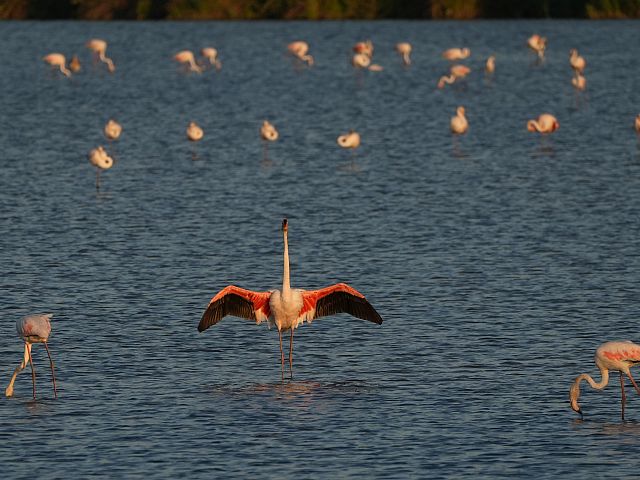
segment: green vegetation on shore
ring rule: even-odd
[[[164,19],[187,20],[264,19],[378,19],[387,18],[434,19],[515,18],[640,18],[640,0],[410,0],[0,0],[0,19],[52,19],[125,20]]]

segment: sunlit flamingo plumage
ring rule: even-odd
[[[115,66],[112,60],[106,56],[107,42],[101,39],[92,39],[87,42],[86,47],[93,51],[101,61],[107,65],[109,72],[113,73],[115,70]]]
[[[464,65],[453,65],[450,69],[450,74],[447,76],[442,76],[439,80],[438,84],[438,88],[443,88],[447,84],[452,84],[458,80],[466,77],[470,72],[470,68]]]
[[[469,48],[453,48],[446,50],[442,53],[442,57],[448,60],[452,61],[465,59],[469,57],[471,52]]]
[[[577,53],[579,52],[575,49],[570,49],[570,64],[572,69],[577,73],[582,74],[586,66],[586,62],[584,58]]]
[[[122,126],[117,122],[112,119],[110,119],[107,123],[104,128],[104,133],[107,139],[114,140],[118,139],[122,131]]]
[[[527,45],[537,54],[539,59],[543,59],[546,47],[546,38],[541,36],[537,34],[533,34],[527,41]]]
[[[485,65],[485,71],[489,74],[493,74],[495,70],[495,57],[496,56],[492,55],[488,57],[488,58]]]
[[[532,119],[527,122],[527,130],[531,132],[547,133],[551,133],[555,131],[559,128],[559,123],[555,116],[547,113],[541,115],[536,119]]]
[[[451,118],[450,125],[451,131],[456,134],[464,134],[468,129],[468,122],[465,115],[465,109],[463,106],[459,106],[456,111],[456,115]]]
[[[210,65],[215,66],[216,70],[220,70],[222,66],[221,62],[218,58],[218,52],[216,48],[210,47],[206,47],[201,49],[201,53],[204,58],[208,61]]]
[[[187,136],[190,141],[198,141],[202,139],[204,134],[203,130],[198,124],[194,122],[190,122],[187,128],[186,132]]]
[[[190,71],[201,73],[202,69],[196,62],[195,57],[192,51],[188,50],[184,50],[175,54],[173,58],[176,61],[184,65],[187,65]]]
[[[96,167],[96,189],[99,190],[100,186],[100,171],[109,169],[113,166],[114,162],[113,158],[112,158],[101,145],[96,148],[91,150],[89,154],[89,159],[91,164]]]
[[[409,66],[411,63],[410,55],[412,51],[412,47],[410,43],[406,42],[401,42],[396,44],[396,51],[401,57],[403,61],[404,65]]]
[[[572,79],[572,85],[578,90],[585,90],[586,86],[586,78],[580,73],[576,71],[575,75]]]
[[[291,54],[300,60],[300,61],[305,62],[311,67],[314,63],[314,58],[308,53],[309,49],[309,45],[303,41],[295,41],[288,44],[287,49],[289,52]]]
[[[69,64],[69,69],[74,73],[78,73],[81,69],[81,65],[79,59],[77,55],[73,55],[72,59]]]
[[[65,76],[70,77],[72,72],[65,67],[66,59],[64,55],[59,53],[51,53],[42,58],[44,61],[53,67],[57,67]]]

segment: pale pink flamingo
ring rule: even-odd
[[[580,374],[575,380],[570,389],[570,402],[571,408],[582,416],[582,412],[578,403],[578,399],[580,394],[580,383],[585,379],[593,389],[603,390],[609,383],[609,370],[618,371],[620,375],[620,383],[622,395],[621,402],[621,413],[623,421],[624,417],[626,398],[624,386],[624,375],[627,375],[636,391],[640,394],[640,389],[631,375],[630,368],[640,363],[640,346],[629,341],[611,341],[602,344],[597,348],[595,356],[595,362],[601,373],[601,381],[597,382],[588,374]]]
[[[109,72],[113,73],[115,70],[115,66],[112,60],[106,56],[107,42],[101,39],[91,39],[86,43],[86,47],[93,51],[99,60],[107,64]]]
[[[198,126],[195,122],[190,122],[187,128],[186,132],[187,136],[190,141],[198,141],[202,139],[204,134],[202,128]]]
[[[485,69],[486,73],[491,74],[493,74],[495,70],[495,57],[496,56],[492,55],[488,57],[488,58],[485,65]]]
[[[447,76],[442,76],[439,80],[437,87],[441,89],[447,84],[452,84],[459,79],[465,78],[470,72],[470,68],[463,65],[455,65],[450,68],[450,74]]]
[[[343,148],[353,150],[360,146],[361,139],[359,134],[351,129],[347,134],[342,135],[337,138],[337,143]]]
[[[572,69],[577,73],[582,74],[586,66],[586,62],[584,58],[577,53],[579,52],[575,49],[570,49],[570,64]]]
[[[467,132],[468,128],[468,122],[465,116],[465,109],[463,106],[459,106],[456,111],[456,115],[451,118],[450,125],[451,131],[456,134],[463,134]]]
[[[220,70],[222,66],[221,62],[218,58],[218,52],[215,48],[211,47],[202,48],[201,53],[209,63],[211,65],[215,66],[216,70]]]
[[[92,165],[96,167],[96,189],[99,190],[100,186],[100,171],[109,169],[113,166],[114,162],[113,158],[109,156],[105,149],[101,146],[96,147],[98,148],[92,149],[89,153],[89,160]]]
[[[370,58],[372,57],[374,48],[372,42],[368,40],[364,42],[357,42],[353,47],[353,51],[356,53],[363,54],[369,57]]]
[[[411,63],[410,55],[412,51],[412,47],[410,43],[406,42],[401,42],[396,44],[396,51],[401,57],[403,61],[406,66],[410,65]]]
[[[70,70],[74,73],[76,73],[81,70],[81,65],[77,55],[73,55],[72,59],[69,64],[69,66]]]
[[[121,125],[117,122],[112,119],[110,119],[107,123],[104,128],[104,133],[107,139],[114,140],[118,139],[121,133],[122,129]]]
[[[636,132],[640,133],[640,114],[636,116],[635,121],[635,128]]]
[[[544,58],[544,54],[546,47],[546,38],[541,36],[537,34],[533,34],[527,41],[527,45],[537,54],[539,59],[541,60]]]
[[[190,71],[201,73],[203,69],[196,63],[194,55],[190,50],[183,50],[174,55],[173,59],[179,63],[188,65]]]
[[[576,71],[575,75],[572,79],[572,85],[578,90],[585,90],[586,88],[586,78],[580,73]]]
[[[263,141],[263,155],[265,162],[268,158],[268,146],[269,142],[277,141],[279,134],[275,126],[266,120],[264,120],[260,130],[260,134]]]
[[[530,132],[537,132],[545,134],[555,132],[559,127],[559,123],[555,116],[546,113],[540,115],[537,120],[533,119],[527,122],[527,130]]]
[[[66,59],[64,55],[59,53],[51,53],[42,58],[44,61],[53,67],[57,67],[65,76],[70,77],[72,72],[65,67]]]
[[[28,361],[30,364],[32,373],[33,393],[33,398],[36,399],[36,376],[31,352],[33,343],[43,343],[50,361],[50,366],[52,374],[52,379],[54,395],[57,399],[57,392],[54,369],[54,364],[51,357],[47,342],[51,332],[50,318],[54,315],[50,314],[37,314],[24,317],[16,322],[16,327],[18,335],[24,342],[24,353],[22,361],[19,366],[15,369],[8,386],[5,391],[6,398],[13,396],[14,388],[14,383],[18,374],[26,367]]]
[[[470,49],[466,48],[453,48],[446,50],[442,53],[442,57],[446,59],[451,61],[460,60],[464,59],[470,56]]]
[[[290,374],[292,379],[292,368],[293,338],[294,330],[305,322],[310,323],[315,319],[339,313],[347,313],[358,318],[381,324],[383,320],[373,307],[362,294],[348,285],[340,283],[316,290],[291,289],[290,282],[288,244],[288,222],[285,218],[282,223],[282,231],[284,242],[284,265],[282,289],[262,292],[248,290],[232,285],[226,287],[212,298],[198,325],[198,330],[202,332],[228,315],[254,320],[258,324],[265,321],[277,327],[280,343],[282,380],[284,380],[285,362],[282,344],[282,333],[290,330],[289,361]]]
[[[308,42],[300,41],[295,41],[288,44],[287,48],[289,53],[293,55],[303,62],[307,62],[310,67],[314,64],[314,57],[308,54],[309,48]]]
[[[360,53],[355,53],[352,58],[352,65],[357,68],[364,69],[369,68],[371,61],[370,57],[364,54]]]

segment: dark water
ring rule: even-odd
[[[568,406],[568,387],[578,372],[596,373],[592,355],[603,340],[638,338],[640,151],[632,123],[640,108],[638,83],[640,30],[638,22],[76,23],[0,23],[0,227],[0,371],[6,383],[22,355],[14,321],[27,313],[54,312],[51,350],[57,365],[59,400],[53,400],[44,348],[34,347],[40,397],[32,402],[29,370],[18,377],[14,398],[0,400],[0,462],[3,478],[129,477],[186,478],[355,478],[638,477],[640,398],[629,389],[628,421],[620,422],[617,376],[605,392],[583,391],[584,423]],[[294,381],[281,385],[277,333],[231,317],[200,335],[195,328],[210,297],[229,283],[261,291],[280,286],[282,243],[278,227],[283,216],[289,217],[293,286],[315,289],[342,280],[365,293],[386,321],[381,327],[346,316],[326,317],[296,331]],[[117,159],[97,196],[86,152],[103,142],[101,128],[113,116],[124,125],[122,138],[109,148]],[[185,76],[170,59],[176,51],[212,45],[219,48],[223,71]],[[437,91],[436,79],[448,69],[439,52],[453,46],[471,46],[471,77],[462,84]],[[347,61],[351,44],[371,37],[382,72],[354,72]],[[84,70],[70,79],[51,73],[40,57],[52,51],[80,55]],[[118,70],[113,76],[92,65],[84,43],[91,37],[105,38]],[[571,87],[568,51],[576,46],[587,60],[588,91],[578,96]],[[309,41],[317,66],[301,70],[283,53],[287,42],[301,38]],[[560,130],[548,138],[526,132],[525,121],[547,110],[559,117]],[[281,138],[269,150],[270,163],[263,162],[258,130],[265,117],[279,127]],[[464,138],[451,138],[449,120],[458,105],[465,105],[471,128]],[[534,31],[548,37],[547,61],[539,66],[524,42]],[[362,145],[353,159],[334,139],[352,127],[362,134]],[[409,40],[414,47],[412,68],[403,69],[392,45]],[[204,127],[206,137],[194,146],[183,134],[190,119]],[[496,53],[495,78],[484,78],[484,59]]]

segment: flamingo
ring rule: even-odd
[[[452,84],[459,79],[465,78],[470,72],[470,68],[463,65],[454,65],[450,68],[450,72],[449,76],[442,76],[439,81],[437,87],[441,89],[446,84]]]
[[[580,73],[576,71],[575,75],[572,79],[572,84],[576,89],[581,90],[585,90],[586,86],[586,78]]]
[[[411,44],[407,42],[396,43],[396,49],[397,53],[401,56],[405,66],[407,66],[411,64],[410,56],[412,49]]]
[[[309,46],[306,42],[302,41],[295,41],[288,44],[287,48],[289,52],[303,62],[307,62],[310,67],[314,64],[314,57],[308,54]]]
[[[353,47],[353,51],[356,53],[364,54],[370,58],[372,57],[374,48],[372,42],[368,40],[364,42],[357,42]]]
[[[90,163],[96,167],[96,189],[99,190],[100,184],[100,174],[101,170],[105,170],[109,169],[113,166],[114,162],[113,158],[109,156],[105,149],[101,146],[98,147],[90,151],[89,156]]]
[[[266,162],[268,155],[268,143],[272,142],[277,140],[279,136],[277,129],[271,123],[266,120],[264,120],[260,130],[260,134],[263,141],[263,147],[264,159]]]
[[[86,43],[86,47],[93,51],[98,57],[102,62],[106,63],[108,68],[109,72],[113,73],[115,70],[115,66],[112,60],[106,56],[107,42],[101,39],[91,39]]]
[[[18,335],[24,342],[24,354],[23,359],[19,366],[15,369],[8,386],[5,390],[6,397],[13,397],[14,387],[14,383],[18,374],[26,367],[28,361],[30,364],[32,373],[33,393],[33,398],[36,399],[36,387],[35,380],[36,376],[31,352],[33,343],[43,343],[50,361],[50,366],[52,374],[52,379],[54,395],[57,399],[57,391],[55,378],[54,365],[50,353],[47,342],[51,332],[51,327],[50,320],[53,314],[36,314],[22,318],[16,322],[16,327]]]
[[[81,70],[81,65],[77,55],[73,55],[72,59],[70,62],[69,66],[70,70],[74,73],[76,73]]]
[[[589,375],[585,373],[579,375],[574,381],[570,389],[570,404],[572,409],[583,417],[581,409],[578,403],[578,399],[580,394],[580,385],[581,381],[586,380],[592,388],[600,390],[604,389],[609,383],[609,370],[614,370],[620,372],[620,383],[622,396],[621,403],[621,414],[623,421],[626,401],[626,396],[624,386],[624,375],[628,376],[636,391],[640,394],[640,389],[631,375],[630,368],[636,365],[640,364],[640,346],[630,341],[610,341],[602,344],[597,348],[595,356],[595,362],[601,373],[601,381],[598,383]]]
[[[173,59],[180,63],[184,64],[188,64],[190,70],[198,73],[202,73],[202,68],[196,63],[194,55],[190,50],[183,50],[174,55]]]
[[[198,126],[195,122],[190,122],[186,131],[187,136],[190,141],[198,141],[202,139],[204,134],[202,128]]]
[[[636,116],[635,121],[635,128],[636,132],[640,133],[640,114]]]
[[[221,62],[218,59],[218,52],[215,48],[211,47],[202,48],[201,53],[210,64],[215,66],[216,70],[220,70],[222,66]]]
[[[278,328],[281,358],[281,377],[284,382],[285,363],[282,345],[282,333],[290,330],[289,359],[290,378],[293,378],[292,367],[293,340],[294,330],[305,322],[310,323],[315,319],[339,313],[347,313],[358,318],[379,324],[383,321],[379,314],[361,293],[343,282],[317,290],[291,289],[290,284],[288,243],[288,222],[286,218],[282,222],[282,231],[284,242],[284,264],[282,290],[275,290],[260,292],[248,290],[232,285],[227,286],[212,298],[198,325],[198,331],[202,332],[228,315],[254,320],[258,324],[267,321],[270,326],[274,324]]]
[[[570,64],[574,71],[578,74],[582,74],[586,66],[586,62],[583,57],[579,55],[576,49],[570,49]]]
[[[337,138],[337,142],[342,148],[349,149],[353,151],[360,146],[360,135],[356,132],[350,129],[349,133],[342,135]]]
[[[112,119],[110,119],[107,123],[104,128],[104,133],[108,140],[113,140],[118,139],[121,133],[122,129],[121,125],[117,122]]]
[[[59,53],[51,53],[42,58],[44,61],[53,67],[58,67],[61,72],[67,77],[71,77],[71,71],[65,67],[66,59],[64,55]]]
[[[486,62],[485,69],[486,73],[491,74],[493,74],[495,70],[495,57],[496,56],[493,55],[489,56]]]
[[[546,47],[546,38],[541,36],[537,34],[533,34],[528,40],[527,43],[530,48],[537,53],[539,59],[541,60],[544,58],[544,54]]]
[[[527,130],[531,132],[537,132],[546,134],[553,132],[559,128],[559,123],[555,116],[546,113],[540,115],[537,120],[533,119],[527,122]]]
[[[459,106],[456,111],[456,116],[452,116],[450,123],[451,131],[456,134],[464,134],[468,129],[468,122],[465,116],[465,109],[463,106]]]
[[[442,57],[446,59],[451,61],[464,59],[470,56],[470,49],[466,48],[453,48],[446,50],[442,53]]]

